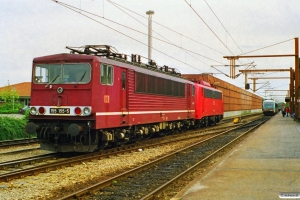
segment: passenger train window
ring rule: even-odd
[[[106,85],[113,85],[113,67],[109,65],[103,64],[101,65],[100,80],[101,84]]]

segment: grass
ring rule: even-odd
[[[21,118],[17,118],[4,116],[0,116],[0,141],[7,140],[12,140],[25,138],[29,138],[36,137],[36,135],[30,135],[26,133],[25,134],[24,127],[25,125],[28,121],[28,112],[26,112],[24,116]]]

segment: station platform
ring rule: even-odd
[[[193,181],[175,196],[170,200],[178,200],[229,199],[239,199],[248,200],[259,199],[263,200],[270,199],[300,199],[300,123],[295,121],[290,117],[284,117],[279,113],[257,129],[248,137],[226,155],[220,159],[200,176]]]

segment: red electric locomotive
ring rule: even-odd
[[[131,62],[127,61],[127,56],[117,53],[112,47],[104,45],[89,45],[79,48],[66,47],[71,50],[71,54],[58,54],[33,59],[32,83],[29,122],[24,129],[29,133],[36,133],[40,141],[41,149],[59,152],[89,152],[109,146],[121,144],[147,138],[158,133],[166,133],[172,131],[195,126],[195,108],[198,108],[197,101],[201,101],[200,93],[195,93],[195,89],[200,91],[204,87],[182,78],[176,70],[165,66],[159,67],[152,61],[147,64],[141,64],[139,55],[131,55]],[[197,120],[210,114],[204,111],[197,110]]]
[[[201,82],[195,84],[195,116],[196,124],[201,127],[202,126],[214,125],[223,119],[223,112],[224,114],[223,105],[223,96],[221,91],[214,88],[207,82],[203,81],[199,81]]]

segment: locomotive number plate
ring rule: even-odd
[[[70,114],[70,109],[68,108],[50,108],[50,114]]]

